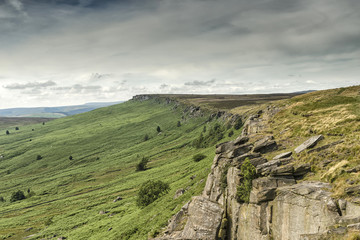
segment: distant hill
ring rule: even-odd
[[[108,106],[117,104],[123,102],[121,101],[117,102],[96,102],[88,103],[81,105],[68,106],[50,107],[23,108],[18,108],[0,109],[0,117],[30,117],[51,118],[59,118],[73,115],[86,112],[91,111],[95,109]]]

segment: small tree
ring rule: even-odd
[[[26,198],[23,191],[19,190],[17,192],[13,192],[10,199],[10,202],[14,202],[20,200],[22,200]]]
[[[19,127],[15,127],[15,130],[19,130]]]
[[[9,135],[10,133],[7,129],[6,131],[6,135]]]
[[[243,163],[241,167],[241,174],[243,177],[241,183],[237,188],[237,200],[240,202],[244,202],[248,203],[250,198],[250,194],[252,187],[252,181],[256,176],[256,168],[251,164],[249,159],[247,157]]]
[[[73,158],[70,154],[69,159],[69,160],[73,160]]]
[[[146,170],[147,164],[149,162],[149,158],[147,157],[142,157],[142,159],[136,166],[136,171],[142,171]]]
[[[42,156],[41,155],[37,155],[36,159],[39,160],[43,159],[42,158]]]
[[[233,136],[234,132],[232,129],[228,134],[228,138],[229,137]]]
[[[179,120],[177,123],[177,127],[180,127],[181,126],[181,122]]]
[[[169,184],[165,183],[160,180],[155,181],[151,180],[148,180],[148,181],[142,184],[138,193],[137,204],[138,206],[143,207],[144,207],[150,204],[163,195],[168,192],[170,188]]]
[[[157,126],[157,132],[160,133],[161,131],[161,130],[160,126]]]

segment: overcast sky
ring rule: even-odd
[[[360,0],[168,0],[0,0],[0,108],[69,105],[95,101],[111,101],[126,100],[137,94],[154,93],[194,93],[231,94],[289,92],[313,89],[325,89],[360,84]]]

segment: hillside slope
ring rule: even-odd
[[[149,233],[155,233],[167,223],[167,219],[179,209],[191,196],[199,193],[204,185],[204,179],[208,173],[213,155],[213,144],[199,149],[192,147],[193,140],[199,137],[200,133],[207,135],[216,124],[216,118],[209,122],[209,115],[175,103],[154,99],[146,101],[132,101],[82,114],[55,120],[42,124],[24,126],[7,136],[4,131],[0,133],[0,195],[6,202],[0,202],[0,236],[4,239],[20,239],[31,235],[30,239],[39,239],[56,235],[74,239],[146,239]],[[165,181],[170,184],[170,192],[151,205],[141,208],[136,205],[136,196],[139,186],[148,179]],[[32,197],[16,202],[9,202],[12,193],[20,190]],[[135,171],[135,165],[144,157],[150,157],[147,171]],[[199,162],[193,162],[193,156],[198,153],[203,153],[207,157]],[[185,193],[177,199],[173,199],[175,192],[181,188],[186,189]],[[234,129],[221,128],[227,140],[227,133]],[[123,200],[113,202],[119,195]],[[150,140],[143,139],[147,134]],[[161,132],[156,131],[159,125]],[[240,130],[235,130],[238,135]]]

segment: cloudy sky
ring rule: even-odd
[[[148,93],[197,93],[230,94],[288,92],[313,89],[325,89],[360,84],[360,0],[167,0],[0,0],[0,108],[68,105],[96,101],[111,101],[126,100],[137,94]]]

